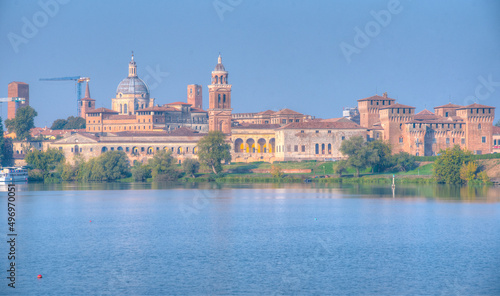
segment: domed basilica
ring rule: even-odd
[[[119,83],[116,92],[116,97],[112,99],[112,109],[122,115],[130,115],[135,114],[136,111],[154,106],[154,98],[150,98],[150,93],[147,84],[137,76],[137,66],[133,54],[131,60],[129,63],[129,75]]]

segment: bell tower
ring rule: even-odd
[[[221,131],[226,134],[231,134],[231,115],[232,111],[231,104],[231,89],[232,85],[228,84],[228,73],[225,69],[221,61],[221,57],[219,53],[218,62],[212,74],[212,83],[208,85],[209,91],[209,107],[208,111],[209,119],[209,131]]]

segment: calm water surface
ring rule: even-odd
[[[145,184],[112,184],[46,185],[19,185],[16,200],[16,289],[9,288],[6,277],[8,245],[4,242],[0,247],[0,294],[35,295],[198,295],[213,294],[248,295],[331,295],[500,295],[500,189],[429,186],[397,187],[393,195],[391,188],[369,186],[331,187],[314,184],[217,186],[213,185],[172,186]],[[6,239],[7,232],[7,193],[0,191],[0,229]]]

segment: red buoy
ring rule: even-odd
[[[40,274],[36,277],[38,278],[42,278],[42,275]]]

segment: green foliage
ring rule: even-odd
[[[274,179],[275,178],[283,178],[284,176],[284,174],[280,166],[276,165],[272,165],[271,168],[271,173]]]
[[[116,180],[130,175],[130,166],[128,158],[124,151],[109,151],[102,154],[98,157],[94,168],[98,167],[98,170],[102,172],[103,179],[108,180]]]
[[[191,176],[191,177],[195,178],[195,174],[199,171],[200,165],[200,163],[195,159],[188,158],[187,160],[186,158],[182,164],[182,168],[186,175]]]
[[[410,171],[416,168],[417,166],[415,159],[415,156],[413,156],[406,152],[400,152],[392,156],[393,157],[393,161],[394,167],[396,170],[405,172]]]
[[[179,173],[176,168],[176,159],[172,156],[170,151],[162,150],[154,154],[153,158],[148,161],[148,166],[151,171],[151,175],[155,181],[173,181],[179,179]]]
[[[373,150],[378,157],[378,161],[372,165],[374,172],[382,172],[394,166],[394,159],[391,154],[391,145],[387,143],[380,140],[369,142],[368,147]]]
[[[445,150],[441,150],[439,156],[436,160],[434,164],[434,174],[436,178],[437,182],[441,183],[454,184],[458,184],[462,183],[462,179],[460,177],[460,171],[463,164],[468,164],[472,159],[472,153],[466,150],[462,150],[457,144],[453,148],[449,148]]]
[[[48,177],[51,171],[53,171],[59,163],[64,163],[65,158],[63,152],[56,149],[48,149],[45,151],[40,151],[36,149],[34,151],[29,151],[26,155],[25,159],[26,163],[34,169],[38,169],[44,177]]]
[[[15,118],[6,120],[5,122],[6,126],[10,132],[15,131],[17,140],[28,140],[31,138],[30,131],[34,126],[34,118],[38,115],[36,111],[30,106],[20,107],[17,111]]]
[[[219,131],[210,131],[207,135],[202,138],[198,143],[198,155],[200,163],[205,166],[212,169],[215,174],[219,174],[222,170],[222,166],[221,162],[229,163],[231,160],[230,145],[225,142],[225,137],[223,133]]]
[[[78,180],[81,181],[111,181],[130,176],[130,166],[128,158],[124,151],[108,151],[95,158],[92,158],[85,162],[77,164],[78,168],[74,171]]]
[[[468,183],[475,179],[476,177],[476,173],[478,169],[478,167],[475,161],[470,161],[467,163],[463,163],[461,168],[460,169],[460,179],[464,182]]]
[[[81,117],[77,117],[71,116],[66,119],[58,119],[54,121],[51,127],[51,129],[55,130],[70,129],[85,129],[86,125],[85,119]]]
[[[2,120],[0,117],[0,164],[3,166],[9,166],[13,165],[13,147],[12,142],[10,138],[4,138],[4,132],[3,127]]]
[[[347,171],[348,165],[347,161],[345,160],[341,160],[336,162],[333,164],[333,169],[334,173],[339,175],[341,177],[343,173]]]
[[[132,168],[132,176],[134,181],[140,181],[138,182],[145,181],[149,178],[151,178],[151,170],[147,165],[143,164],[140,162],[136,162]]]
[[[1,165],[4,166],[12,166],[14,165],[13,152],[13,144],[11,139],[9,138],[5,138],[4,141],[3,146],[1,149],[2,156],[2,160]]]
[[[361,170],[371,166],[377,163],[380,159],[379,155],[377,150],[371,149],[370,145],[366,142],[362,136],[356,136],[342,142],[340,150],[343,154],[349,157],[347,161],[348,166],[354,168],[356,171],[356,176],[358,177]]]
[[[500,120],[498,120],[495,124],[496,127],[500,127]]]
[[[487,173],[483,171],[484,172],[481,172],[477,174],[477,178],[484,184],[487,184],[491,182],[489,177],[488,177]]]

